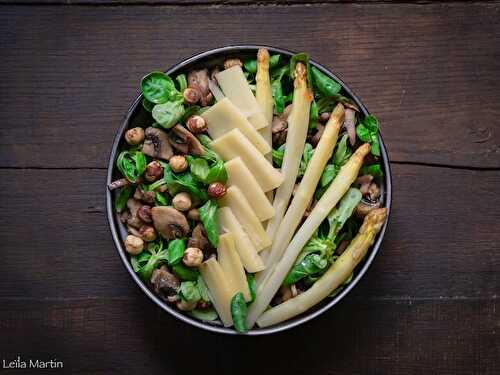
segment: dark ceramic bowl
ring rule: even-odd
[[[130,263],[129,258],[123,246],[123,240],[126,235],[126,229],[113,209],[113,195],[106,187],[106,203],[107,215],[113,239],[120,257],[126,269],[137,284],[149,298],[164,310],[178,319],[197,327],[210,331],[227,334],[238,334],[234,329],[225,328],[220,324],[202,322],[183,313],[161,301],[143,282],[134,272]],[[249,331],[246,335],[264,335],[278,332],[298,326],[318,316],[336,305],[349,291],[353,289],[366,272],[379,250],[387,225],[386,221],[375,242],[365,259],[357,267],[352,281],[339,292],[334,298],[325,300],[302,315],[277,325],[265,329],[255,328]],[[165,72],[170,75],[186,72],[194,68],[221,65],[225,58],[230,56],[246,58],[251,57],[255,58],[258,48],[265,47],[272,53],[278,53],[291,57],[294,53],[290,51],[266,46],[244,45],[242,46],[228,46],[207,51],[191,57],[175,65]],[[107,184],[119,177],[115,167],[115,162],[118,152],[122,145],[123,136],[127,128],[144,125],[147,118],[141,104],[142,96],[140,94],[132,104],[114,140],[108,165]],[[381,137],[379,137],[384,175],[381,182],[382,202],[388,209],[390,213],[392,191],[390,166],[385,146]],[[321,65],[311,60],[311,64],[341,84],[346,95],[351,97],[359,107],[364,115],[368,115],[368,111],[357,96],[334,74]]]

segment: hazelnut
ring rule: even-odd
[[[151,242],[155,240],[157,237],[156,231],[155,230],[153,226],[149,225],[143,225],[139,230],[139,232],[141,236],[142,239],[147,242]]]
[[[188,165],[187,161],[185,157],[181,155],[176,155],[172,157],[171,157],[169,161],[169,163],[173,171],[173,172],[178,173],[185,171],[187,169]]]
[[[199,221],[200,219],[199,210],[195,208],[192,208],[188,211],[187,216],[188,218],[195,221]]]
[[[180,299],[182,300],[177,301],[176,305],[179,310],[184,311],[190,311],[195,309],[197,304],[197,302],[191,302],[187,301]]]
[[[132,255],[137,255],[142,252],[142,251],[144,247],[144,241],[140,238],[134,235],[128,235],[125,240],[124,244],[127,252]]]
[[[231,59],[226,59],[224,62],[224,69],[228,69],[234,66],[238,66],[242,67],[243,65],[242,61],[240,59],[236,58],[229,58]]]
[[[206,131],[207,129],[207,125],[205,120],[203,117],[196,115],[192,115],[194,116],[189,117],[186,123],[188,130],[192,132],[194,134],[198,134]]]
[[[145,178],[148,182],[153,182],[160,178],[163,172],[163,168],[159,162],[155,160],[155,161],[150,162],[147,166],[144,174]]]
[[[200,299],[197,304],[197,308],[202,309],[206,309],[210,307],[211,305],[211,303],[202,299]]]
[[[174,207],[175,208],[180,211],[186,211],[190,209],[192,204],[191,198],[190,198],[189,194],[185,192],[183,192],[176,194],[173,198],[172,203]]]
[[[201,98],[201,92],[196,88],[189,87],[184,90],[183,95],[184,101],[188,104],[192,105],[197,103]]]
[[[319,115],[319,121],[323,123],[327,122],[328,121],[330,117],[330,113],[328,112],[324,112]]]
[[[226,191],[226,188],[224,184],[220,182],[214,182],[209,185],[207,191],[209,196],[213,198],[220,198],[225,195]]]
[[[134,127],[136,128],[129,129],[125,134],[125,139],[128,144],[132,145],[136,145],[140,143],[144,140],[145,136],[145,134],[144,129],[143,129],[139,127]]]
[[[147,223],[148,223],[152,222],[151,211],[151,207],[147,205],[142,205],[137,211],[137,216],[143,221]]]
[[[194,247],[190,247],[185,250],[183,257],[183,262],[186,266],[191,267],[196,267],[200,265],[202,263],[203,259],[203,253],[201,249]]]

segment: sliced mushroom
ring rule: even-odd
[[[158,269],[154,270],[150,281],[153,286],[154,292],[162,299],[168,302],[174,303],[176,300],[177,291],[180,286],[180,282],[178,278],[173,274],[169,272],[167,268],[164,265]]]
[[[288,129],[286,129],[282,131],[274,134],[272,134],[272,138],[273,144],[275,147],[278,146],[280,146],[286,142],[287,135]]]
[[[190,228],[185,216],[174,208],[166,206],[159,206],[151,208],[151,212],[154,226],[161,236],[169,240],[181,237],[186,236]]]
[[[155,195],[155,191],[143,191],[140,186],[137,186],[133,196],[134,199],[142,201],[149,204],[154,204]]]
[[[202,251],[207,249],[210,245],[202,224],[197,224],[193,230],[191,236],[188,241],[187,247],[193,247],[201,249]]]
[[[121,187],[127,186],[127,185],[131,184],[130,181],[125,178],[121,178],[121,179],[116,180],[108,184],[108,189],[111,191]]]
[[[368,213],[375,209],[380,207],[381,203],[380,201],[379,201],[375,203],[369,202],[363,199],[357,206],[355,211],[356,215],[360,218],[364,218]]]
[[[380,189],[376,183],[374,182],[372,182],[369,187],[368,190],[368,195],[371,201],[377,201],[381,194]]]
[[[175,125],[168,134],[168,140],[172,146],[182,154],[189,154],[199,156],[203,155],[205,151],[202,145],[198,139],[187,129],[180,125]]]
[[[287,120],[292,110],[292,104],[290,104],[285,107],[283,112],[281,116],[284,120]]]
[[[207,69],[202,69],[200,70],[194,70],[189,73],[187,78],[188,82],[188,87],[198,89],[201,93],[201,106],[205,106],[210,102],[211,98],[209,87],[209,74]]]
[[[127,224],[132,227],[137,228],[139,228],[144,224],[142,220],[138,217],[137,213],[142,204],[141,202],[133,198],[129,198],[127,202],[127,209],[128,207],[130,213],[127,219]]]
[[[356,184],[361,185],[368,183],[371,183],[374,177],[372,175],[366,174],[368,175],[363,175],[357,178],[356,180]]]
[[[144,143],[142,148],[142,152],[147,155],[154,158],[158,158],[168,160],[173,156],[173,151],[168,139],[167,133],[158,128],[148,127],[145,131],[145,138]]]
[[[280,117],[275,116],[273,119],[271,128],[272,132],[272,134],[275,134],[287,129],[288,125],[287,121],[284,119]]]
[[[139,231],[140,230],[138,230],[129,224],[128,226],[127,224],[127,229],[128,233],[129,233],[140,238],[142,237]]]
[[[317,130],[315,134],[312,137],[311,136],[309,141],[312,146],[315,147],[317,146],[324,131],[325,127],[325,126],[319,123],[317,123]]]
[[[349,241],[347,240],[343,240],[338,246],[335,251],[338,255],[341,255],[345,250],[349,244]]]
[[[354,145],[356,141],[356,132],[355,128],[356,120],[356,113],[353,109],[349,107],[345,109],[345,113],[344,126],[348,134],[351,146],[355,146]]]

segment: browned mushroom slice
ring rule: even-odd
[[[143,153],[154,158],[158,158],[168,160],[173,156],[172,148],[168,140],[167,133],[158,128],[148,127],[145,131],[145,138],[142,150]]]
[[[286,142],[287,135],[288,129],[284,129],[283,131],[273,134],[272,133],[272,138],[273,144],[275,147],[278,146],[280,146]]]
[[[201,249],[204,252],[209,250],[210,244],[206,235],[203,228],[202,224],[197,224],[199,225],[196,225],[192,232],[191,236],[188,241],[187,247],[193,247]]]
[[[355,212],[358,217],[363,218],[370,212],[375,209],[380,207],[381,203],[380,201],[379,201],[375,203],[369,202],[363,199],[357,206]]]
[[[166,267],[162,266],[161,268],[154,270],[150,281],[153,287],[155,293],[162,299],[168,302],[175,302],[176,300],[177,291],[180,286],[180,281],[174,274],[170,273]]]
[[[317,123],[317,130],[315,134],[312,137],[311,136],[309,141],[312,146],[315,147],[317,146],[324,131],[325,127],[325,126],[319,123]]]
[[[205,151],[202,145],[198,139],[190,132],[181,125],[175,125],[168,134],[168,139],[171,145],[182,154],[190,154],[194,155],[199,156],[203,155]]]
[[[130,213],[130,214],[127,219],[127,224],[132,227],[139,228],[144,224],[142,220],[138,217],[137,213],[142,204],[141,202],[133,198],[129,198],[127,202],[127,208],[129,209]]]
[[[188,82],[188,87],[197,88],[201,93],[204,98],[209,94],[209,75],[207,69],[202,69],[200,70],[194,70],[189,73],[187,78]]]
[[[377,201],[381,194],[380,187],[379,189],[378,185],[374,182],[370,184],[368,191],[368,195],[371,201]]]
[[[345,108],[345,113],[344,126],[347,131],[349,138],[349,139],[351,146],[355,146],[354,145],[356,141],[356,132],[355,128],[356,120],[356,112],[351,108]]]
[[[131,184],[130,181],[125,178],[121,178],[121,179],[116,180],[107,185],[109,190],[114,190],[121,187],[127,186]]]
[[[275,134],[287,129],[288,125],[286,120],[282,118],[275,116],[273,119],[271,129],[273,134]]]
[[[290,104],[285,107],[283,112],[281,116],[282,119],[287,120],[291,112],[293,107],[292,104]]]
[[[189,231],[189,225],[185,216],[174,208],[166,206],[160,206],[158,207],[152,207],[151,212],[154,226],[163,238],[170,240],[177,238],[186,236]]]

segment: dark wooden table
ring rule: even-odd
[[[0,198],[0,359],[63,360],[65,369],[52,371],[76,374],[281,374],[500,374],[500,368],[500,114],[500,2],[409,3],[310,1],[306,4],[292,0],[253,5],[251,1],[192,0],[185,4],[180,1],[41,0],[37,1],[1,1],[0,10]],[[112,140],[145,72],[164,68],[199,51],[218,46],[242,43],[268,44],[306,52],[339,74],[381,120],[383,135],[389,150],[394,177],[394,207],[385,241],[371,269],[351,294],[330,312],[309,324],[275,336],[254,338],[217,336],[178,322],[156,307],[140,292],[123,267],[112,242],[104,212],[105,170]]]

